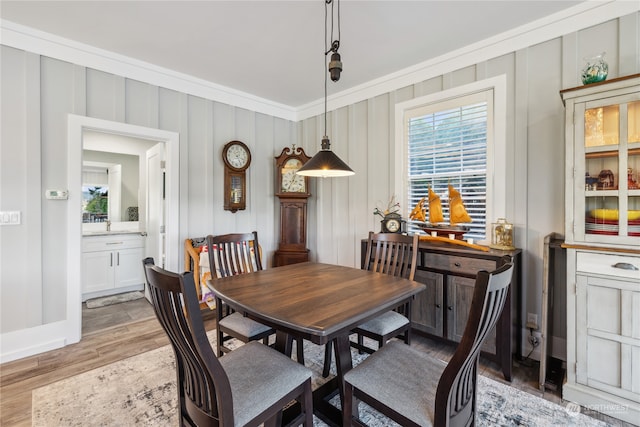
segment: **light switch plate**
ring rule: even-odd
[[[0,225],[19,225],[21,222],[21,212],[19,211],[1,211],[0,214]]]

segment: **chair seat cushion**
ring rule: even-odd
[[[383,336],[393,332],[409,324],[409,320],[404,316],[394,311],[389,311],[358,326],[357,329],[359,329]]]
[[[244,316],[238,312],[234,312],[220,320],[219,324],[221,328],[231,330],[245,337],[250,340],[254,337],[273,329],[270,327]]]
[[[218,359],[228,376],[233,397],[235,425],[244,425],[271,406],[296,387],[312,377],[312,371],[291,359],[263,344],[253,341],[233,351]]]
[[[446,366],[445,362],[428,355],[398,341],[391,341],[366,359],[359,365],[345,374],[344,380],[380,402],[398,412],[422,426],[432,426],[434,417],[434,410],[435,394],[440,377]]]

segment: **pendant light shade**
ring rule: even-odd
[[[354,175],[356,173],[334,153],[330,149],[330,144],[328,136],[324,136],[322,140],[322,149],[307,162],[302,168],[297,171],[298,175],[317,177],[337,177]]]
[[[327,125],[327,75],[325,72],[324,101],[324,130],[325,134],[322,139],[321,150],[315,155],[300,169],[296,173],[299,175],[313,177],[338,177],[354,175],[354,171],[334,153],[330,150],[330,141],[326,131]],[[331,26],[332,32],[331,36],[333,39],[333,4],[334,0],[325,0],[325,61],[328,54],[332,52],[331,59],[328,66],[328,70],[331,75],[332,81],[338,81],[342,70],[342,64],[340,55],[338,51],[340,44],[339,37],[340,31],[339,22],[339,0],[335,0],[338,4],[338,39],[331,43],[331,48],[327,50],[327,8],[330,3],[332,6]]]

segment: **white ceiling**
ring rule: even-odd
[[[132,58],[294,108],[316,101],[323,96],[325,68],[324,45],[324,0],[270,1],[10,1],[1,0],[0,15],[2,19]],[[583,1],[546,0],[460,1],[395,1],[341,0],[341,52],[344,70],[338,83],[329,82],[329,94],[341,92],[541,19],[549,20],[550,15],[567,13]]]

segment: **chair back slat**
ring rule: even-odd
[[[478,363],[480,351],[485,340],[494,328],[500,317],[508,294],[513,272],[513,266],[509,259],[505,259],[504,265],[492,273],[480,271],[477,276],[469,315],[462,338],[455,352],[444,371],[438,384],[435,403],[435,425],[466,426],[475,424],[476,398]]]
[[[213,277],[226,277],[240,274],[251,273],[262,269],[260,250],[257,233],[256,231],[249,233],[237,233],[214,236],[211,235],[207,236],[207,242],[210,267]]]
[[[231,399],[231,389],[227,375],[214,354],[205,331],[192,273],[176,274],[155,266],[152,258],[146,258],[143,262],[146,280],[148,285],[155,314],[170,340],[175,356],[181,423],[203,426],[233,425],[233,407]]]
[[[365,256],[363,260],[362,268],[373,272],[377,272],[397,277],[404,277],[413,280],[415,273],[418,251],[413,249],[418,247],[418,235],[410,236],[392,233],[377,233],[370,232]]]

